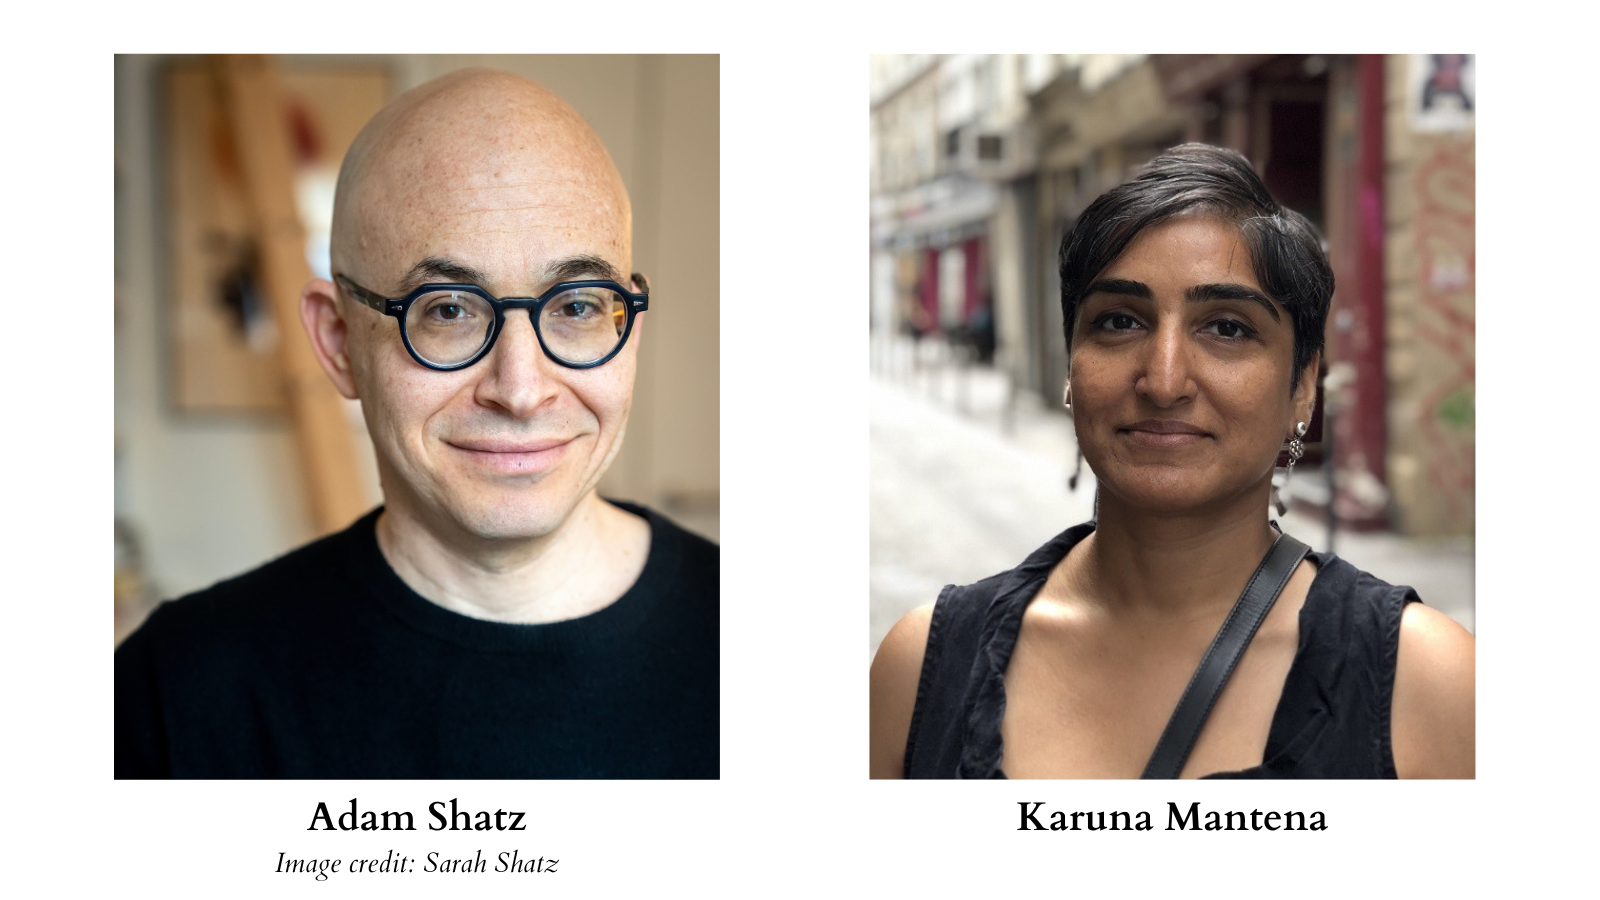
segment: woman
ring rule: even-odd
[[[946,588],[936,604],[910,612],[884,639],[872,666],[872,776],[882,777],[1138,778],[1203,655],[1279,534],[1266,515],[1276,458],[1310,421],[1333,277],[1314,230],[1304,218],[1277,205],[1243,156],[1191,143],[1169,151],[1087,208],[1061,250],[1062,305],[1069,353],[1067,396],[1082,454],[1098,478],[1097,520],[1068,530],[1013,570],[970,586]],[[1330,554],[1313,553],[1285,566],[1286,582],[1211,708],[1178,777],[1474,777],[1474,640],[1452,620]]]

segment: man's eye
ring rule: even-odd
[[[429,312],[431,317],[437,320],[445,322],[457,321],[468,317],[469,313],[465,306],[457,303],[439,303],[430,308]]]
[[[573,319],[591,317],[598,314],[598,309],[594,303],[580,300],[574,300],[562,304],[558,311],[561,316]]]

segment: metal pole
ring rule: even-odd
[[[1323,413],[1324,417],[1324,429],[1323,466],[1327,488],[1326,519],[1326,553],[1335,553],[1335,537],[1337,526],[1334,441],[1336,432],[1333,421],[1337,404],[1332,396],[1325,398]]]

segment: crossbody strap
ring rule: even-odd
[[[1193,675],[1169,721],[1141,777],[1145,779],[1176,779],[1193,748],[1217,698],[1230,677],[1239,659],[1302,559],[1311,551],[1308,546],[1287,534],[1280,534],[1260,564],[1226,618]]]

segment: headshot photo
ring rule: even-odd
[[[1475,777],[1474,502],[1475,151],[1469,56],[1208,55],[905,55],[872,57],[870,774],[871,778],[1226,779],[1471,779]]]
[[[716,56],[116,57],[116,521],[115,778],[714,779],[720,777],[719,326],[719,64]]]

